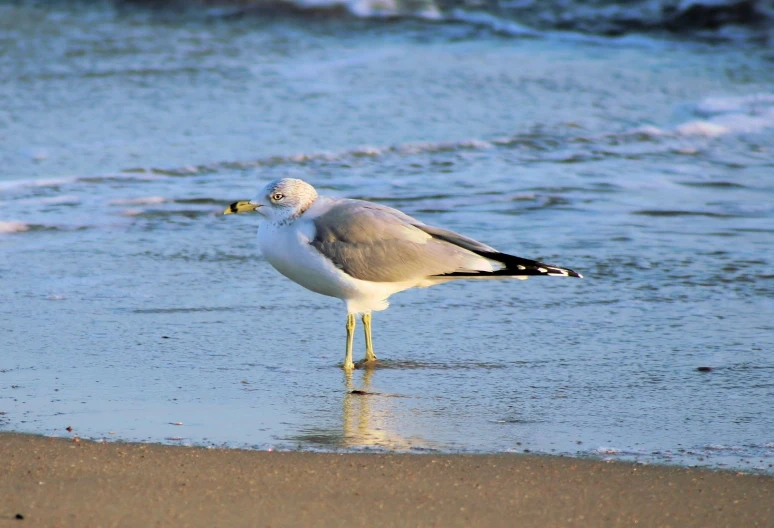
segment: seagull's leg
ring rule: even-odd
[[[364,327],[365,336],[366,344],[366,352],[365,361],[368,362],[376,361],[377,359],[376,355],[374,354],[372,340],[372,328],[371,324],[372,320],[371,312],[367,312],[362,315],[362,320]]]
[[[345,360],[343,366],[344,370],[350,370],[354,369],[354,365],[352,357],[352,352],[354,337],[354,332],[356,325],[355,315],[352,313],[348,313],[346,326],[347,332],[347,340]]]

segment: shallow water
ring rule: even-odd
[[[772,471],[774,460],[774,154],[774,70],[770,48],[638,37],[607,39],[543,33],[511,38],[466,24],[259,15],[221,18],[95,5],[40,8],[1,4],[0,106],[0,429],[41,433],[115,439],[282,449],[367,449],[495,452],[530,451]],[[344,349],[344,311],[341,302],[312,294],[278,276],[257,252],[254,218],[219,215],[228,202],[252,197],[263,181],[282,176],[303,177],[325,193],[376,200],[513,253],[577,269],[587,278],[453,284],[395,295],[390,309],[374,315],[375,347],[384,367],[347,376],[338,368]]]

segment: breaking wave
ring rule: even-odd
[[[217,6],[210,6],[207,12],[210,16],[236,16],[253,11],[266,11],[334,16],[340,14],[364,18],[388,18],[409,17],[432,21],[463,22],[486,27],[496,32],[519,36],[547,30],[572,31],[613,36],[636,32],[657,32],[686,33],[717,38],[738,38],[742,28],[745,36],[771,40],[770,25],[774,17],[774,3],[766,0],[635,0],[623,3],[612,0],[571,1],[553,0],[542,1],[474,0],[247,0],[232,6],[229,2],[219,2]]]

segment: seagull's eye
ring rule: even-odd
[[[271,197],[272,201],[276,201],[274,202],[281,201],[284,197],[285,196],[281,193],[274,193]]]

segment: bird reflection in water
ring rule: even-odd
[[[352,371],[344,371],[345,391],[343,402],[343,415],[342,424],[343,428],[342,447],[351,448],[375,448],[396,451],[433,449],[431,443],[417,436],[405,437],[395,431],[401,410],[399,406],[401,401],[405,402],[404,396],[381,393],[371,391],[371,381],[378,369],[363,369],[362,384],[359,388],[355,386]]]
[[[336,404],[331,408],[326,407],[324,412],[318,407],[315,413],[314,423],[326,422],[332,425],[307,427],[286,439],[296,443],[300,449],[304,447],[323,450],[350,449],[356,450],[369,449],[384,451],[424,451],[438,449],[437,445],[416,435],[404,436],[397,432],[402,424],[413,421],[416,410],[407,408],[412,400],[411,396],[407,396],[371,391],[373,377],[379,376],[379,368],[353,372],[349,371],[343,372],[344,390],[340,402],[340,415]],[[358,387],[355,381],[362,371],[362,380]]]

